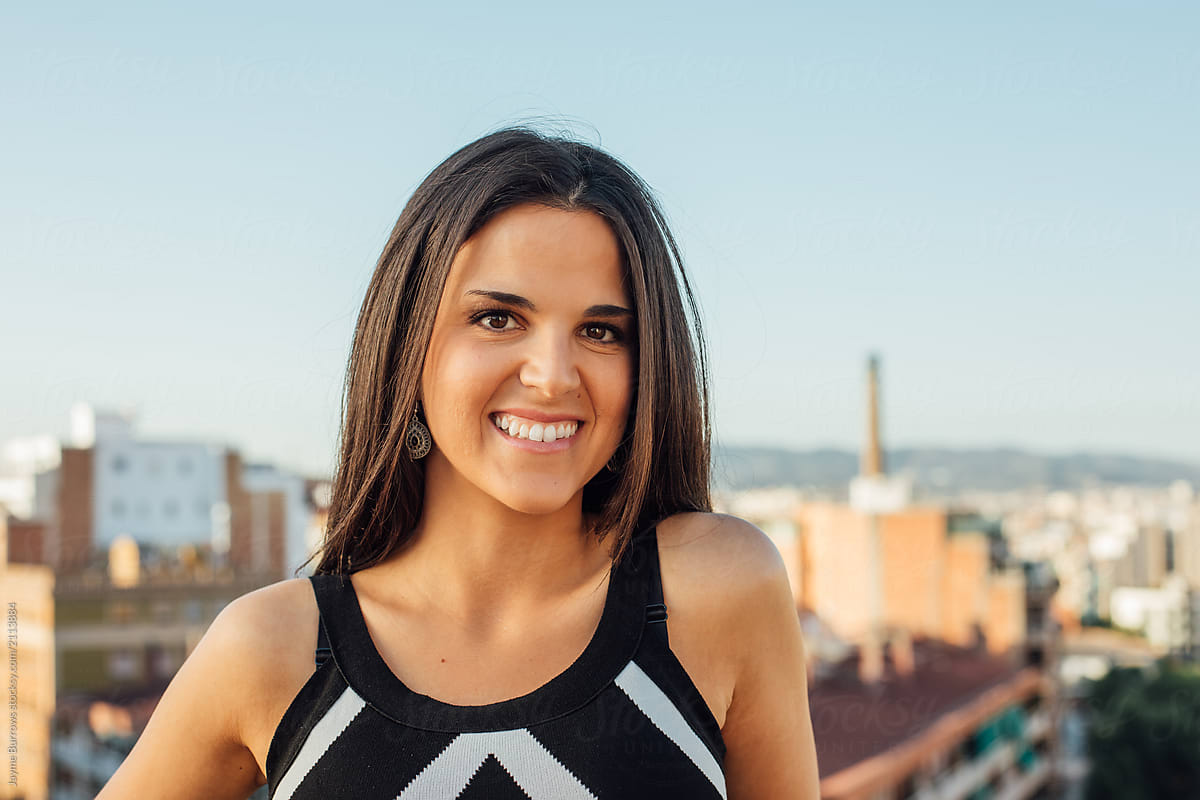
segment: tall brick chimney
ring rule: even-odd
[[[865,685],[877,684],[884,675],[884,649],[886,636],[884,622],[883,555],[877,514],[873,508],[870,514],[869,548],[867,569],[868,591],[868,625],[859,650],[859,678]],[[879,425],[879,387],[878,375],[879,357],[873,352],[868,359],[868,424],[867,437],[861,458],[859,484],[870,486],[885,475]],[[896,652],[893,646],[893,661]]]
[[[868,361],[868,435],[860,466],[860,474],[864,476],[878,476],[884,474],[885,468],[880,438],[879,423],[879,394],[878,377],[879,359],[877,354],[871,354]]]

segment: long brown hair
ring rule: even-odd
[[[596,515],[591,532],[602,539],[614,535],[613,558],[619,559],[634,531],[679,511],[711,511],[709,480],[711,436],[707,364],[701,320],[675,240],[649,187],[618,160],[592,145],[515,126],[491,133],[458,150],[427,175],[405,206],[376,265],[356,325],[345,380],[339,454],[323,546],[304,563],[321,556],[314,573],[351,573],[381,561],[410,538],[423,509],[424,467],[405,451],[406,430],[414,413],[424,361],[445,281],[458,248],[501,210],[527,203],[594,212],[608,221],[621,247],[625,276],[633,298],[638,337],[636,379],[630,417],[615,456],[616,471],[601,470],[584,488],[583,511]]]

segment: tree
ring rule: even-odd
[[[1091,717],[1088,738],[1088,751],[1092,766],[1085,792],[1087,800],[1159,800],[1163,798],[1200,797],[1200,673],[1195,668],[1178,665],[1167,659],[1160,659],[1154,669],[1115,668],[1091,686],[1088,701]]]

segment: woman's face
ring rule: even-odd
[[[548,513],[563,508],[608,461],[622,438],[632,395],[636,334],[632,302],[623,281],[621,251],[606,220],[591,211],[569,211],[528,204],[509,208],[492,219],[460,248],[452,264],[438,309],[422,376],[423,407],[435,446],[427,457],[426,490],[462,492],[464,501],[475,491],[523,513]]]

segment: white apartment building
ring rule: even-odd
[[[228,549],[226,520],[228,512],[225,446],[204,443],[158,441],[135,438],[132,417],[111,413],[99,413],[83,405],[72,410],[72,439],[74,446],[93,448],[93,546],[104,550],[121,534],[139,541],[170,547],[185,544],[212,544],[219,551]]]

